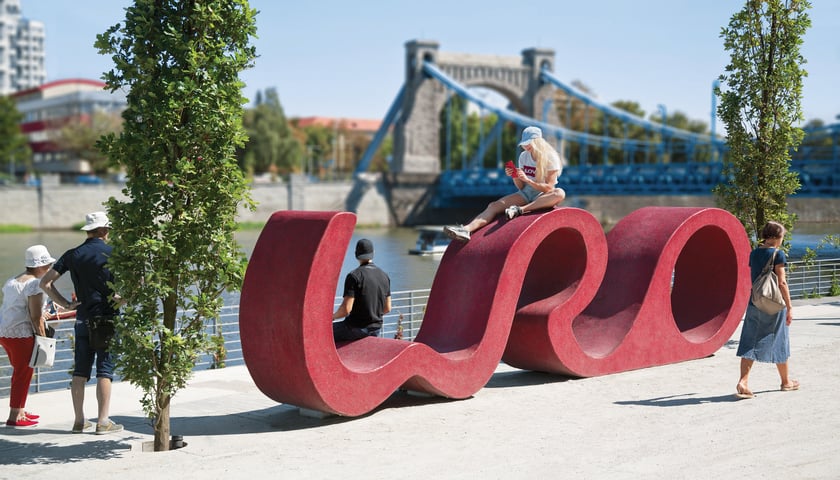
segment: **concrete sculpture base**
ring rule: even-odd
[[[240,302],[241,341],[246,364],[257,386],[271,399],[309,409],[353,417],[372,411],[399,388],[459,399],[471,396],[486,384],[501,359],[514,367],[577,376],[594,376],[706,357],[720,348],[736,329],[749,297],[748,240],[742,225],[729,213],[720,209],[648,207],[627,216],[606,235],[597,220],[584,210],[567,207],[495,222],[476,232],[469,243],[453,243],[444,255],[435,276],[422,326],[414,342],[373,337],[337,345],[332,340],[330,319],[340,270],[356,222],[354,213],[279,211],[268,220],[249,261]]]

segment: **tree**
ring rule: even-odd
[[[31,155],[26,136],[22,133],[20,125],[23,119],[22,115],[18,110],[15,102],[11,97],[5,96],[0,96],[0,161],[6,165],[6,169],[2,173],[8,172],[12,173],[16,165],[29,166]]]
[[[314,124],[299,128],[299,130],[302,134],[305,147],[305,169],[311,175],[316,175],[320,178],[325,178],[326,174],[326,168],[334,153],[332,145],[335,138],[334,129],[320,125]]]
[[[95,45],[101,54],[110,54],[116,67],[102,76],[110,89],[129,89],[122,133],[108,135],[98,144],[115,165],[124,166],[128,175],[125,191],[128,201],[109,200],[107,204],[112,221],[114,253],[108,263],[115,276],[114,290],[122,297],[122,316],[117,329],[120,340],[114,347],[122,377],[143,390],[142,406],[153,422],[155,451],[169,449],[170,400],[190,377],[198,355],[210,349],[203,321],[219,316],[223,292],[241,287],[246,261],[234,238],[236,212],[240,203],[253,208],[245,179],[235,160],[235,149],[246,140],[242,126],[243,84],[237,75],[251,65],[256,53],[249,40],[256,34],[255,14],[246,0],[136,0],[126,11],[125,20],[97,36]]]
[[[801,66],[806,62],[800,52],[802,38],[811,23],[806,11],[811,6],[806,0],[748,0],[743,9],[732,17],[728,26],[722,29],[721,37],[731,56],[717,92],[721,100],[718,113],[726,127],[730,161],[724,167],[724,174],[732,178],[728,183],[719,185],[714,190],[721,204],[739,219],[753,238],[757,238],[759,231],[768,220],[780,221],[790,232],[796,216],[787,212],[787,198],[800,187],[796,173],[790,171],[790,150],[798,148],[803,136],[802,129],[793,126],[803,120],[801,105],[803,77],[808,74]]]
[[[482,141],[486,142],[488,134],[492,131],[499,119],[496,114],[488,114],[482,117],[476,112],[464,111],[469,101],[457,95],[453,95],[440,113],[440,149],[441,169],[446,169],[447,148],[450,148],[449,169],[459,169],[464,168],[464,160],[467,167],[472,167],[471,163],[479,151]],[[477,166],[483,168],[498,168],[497,159],[500,155],[503,163],[509,160],[516,160],[517,156],[518,131],[516,125],[507,123],[501,131],[501,138],[487,147]],[[501,147],[501,152],[497,152],[498,145],[500,141]]]
[[[265,91],[265,95],[258,94],[255,101],[255,107],[246,112],[243,121],[249,139],[244,148],[239,152],[240,163],[245,170],[252,173],[261,173],[278,170],[286,173],[299,170],[302,164],[303,148],[294,136],[287,120],[275,89],[271,88]]]
[[[93,113],[89,121],[75,121],[65,123],[57,132],[54,141],[62,151],[69,153],[75,157],[87,160],[95,173],[107,173],[109,160],[95,145],[98,140],[109,133],[119,133],[122,128],[121,118],[116,114],[97,111]]]

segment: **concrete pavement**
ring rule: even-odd
[[[501,364],[487,386],[470,399],[457,401],[395,393],[382,407],[364,417],[315,419],[301,416],[296,408],[271,401],[256,388],[244,366],[198,372],[187,387],[172,402],[172,433],[185,436],[186,448],[167,452],[146,452],[141,447],[152,439],[152,430],[139,405],[140,392],[128,383],[114,384],[111,418],[126,426],[123,432],[104,436],[70,434],[73,419],[69,390],[31,394],[26,409],[42,415],[40,426],[29,429],[0,428],[0,479],[152,478],[342,478],[386,479],[391,478],[543,478],[626,479],[780,478],[840,479],[840,296],[826,299],[794,301],[791,374],[803,384],[798,392],[780,392],[777,371],[772,364],[755,364],[750,384],[757,398],[737,401],[734,396],[739,361],[735,354],[740,330],[713,356],[699,360],[588,379],[575,379],[518,370]],[[96,413],[93,381],[87,391],[86,413]]]

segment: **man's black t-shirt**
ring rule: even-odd
[[[381,328],[386,298],[391,295],[390,286],[390,280],[387,274],[371,262],[360,266],[352,271],[346,276],[343,297],[354,297],[352,310],[345,320],[348,326],[359,328]]]

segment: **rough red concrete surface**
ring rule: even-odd
[[[700,358],[717,351],[735,330],[749,298],[748,241],[741,224],[726,211],[710,208],[647,207],[632,213],[606,235],[597,220],[583,209],[563,208],[494,222],[474,234],[469,244],[453,243],[442,258],[431,291],[421,330],[413,342],[372,337],[336,346],[332,339],[330,319],[340,270],[356,221],[353,213],[282,211],[271,216],[256,245],[247,270],[240,303],[240,323],[243,357],[258,388],[273,400],[306,408],[349,416],[368,414],[400,387],[452,398],[469,398],[487,383],[501,359],[515,367],[579,376],[594,376]]]

